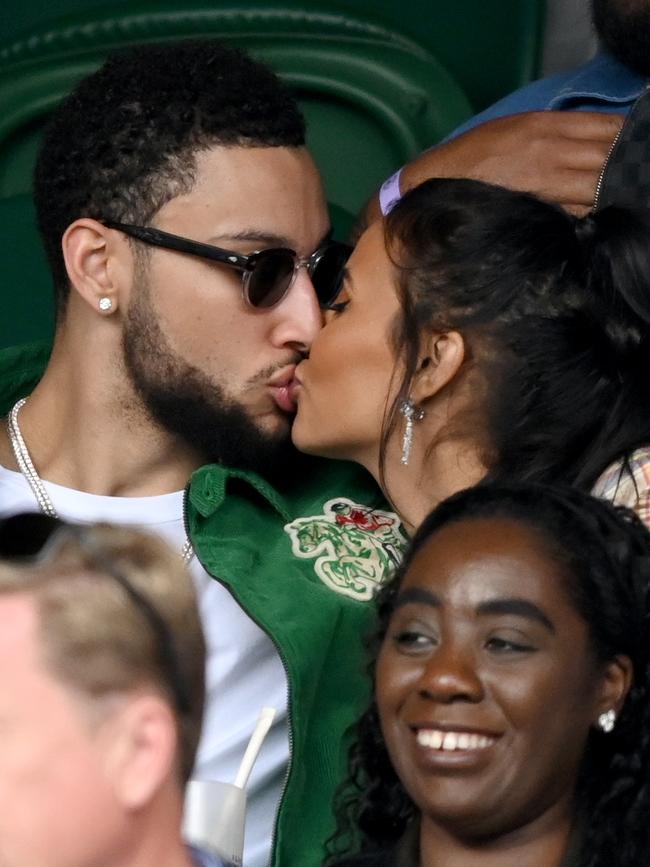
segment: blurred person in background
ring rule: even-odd
[[[426,151],[389,178],[361,221],[361,228],[376,218],[380,212],[386,213],[402,193],[430,177],[469,177],[529,192],[559,203],[576,213],[582,214],[593,205],[600,173],[623,119],[650,80],[650,2],[646,0],[591,0],[591,14],[601,48],[593,59],[575,68],[532,83],[507,96],[462,125],[444,142]]]
[[[188,848],[180,837],[184,787],[191,773],[199,740],[204,700],[205,649],[193,583],[177,554],[161,540],[145,533],[103,525],[79,527],[34,513],[0,520],[0,834],[0,863],[5,867],[132,867],[216,867],[222,863],[215,855]]]

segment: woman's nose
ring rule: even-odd
[[[463,648],[451,643],[439,645],[422,670],[418,683],[418,691],[423,697],[443,703],[449,703],[455,701],[480,701],[484,694],[483,684],[473,654],[469,648]]]

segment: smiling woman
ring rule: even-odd
[[[424,521],[395,580],[383,593],[373,704],[360,723],[359,740],[352,754],[350,783],[340,792],[338,833],[332,842],[333,860],[340,867],[522,867],[637,867],[645,863],[650,846],[648,786],[650,713],[649,650],[650,535],[635,516],[574,490],[538,485],[499,486],[488,483],[446,500]],[[354,839],[362,854],[339,860]]]

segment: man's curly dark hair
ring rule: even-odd
[[[647,863],[650,850],[650,593],[650,534],[635,514],[574,489],[538,484],[483,483],[449,498],[437,507],[420,527],[395,578],[384,588],[378,601],[380,626],[372,641],[372,671],[374,680],[374,661],[385,636],[402,581],[417,551],[439,530],[450,523],[496,517],[514,521],[538,533],[550,557],[556,561],[567,580],[567,590],[574,607],[588,625],[592,648],[603,663],[619,655],[627,655],[633,663],[633,683],[612,734],[591,730],[576,790],[576,819],[581,831],[581,846],[577,863],[581,867],[639,867]],[[357,726],[357,740],[350,753],[349,779],[339,790],[336,808],[339,828],[329,843],[330,864],[336,864],[351,847],[368,853],[392,848],[418,812],[394,770],[381,733],[377,706],[374,700]]]
[[[145,225],[168,200],[190,191],[195,180],[196,154],[216,145],[296,147],[305,143],[305,122],[292,94],[269,68],[238,50],[211,39],[130,47],[112,54],[98,71],[83,80],[56,111],[44,137],[35,169],[34,192],[38,223],[52,271],[60,310],[64,308],[70,287],[61,251],[61,237],[75,218],[88,217]]]

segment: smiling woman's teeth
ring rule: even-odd
[[[484,749],[494,743],[495,738],[486,736],[467,733],[445,732],[438,730],[433,730],[419,729],[417,732],[417,741],[422,746],[444,751],[473,750]]]

